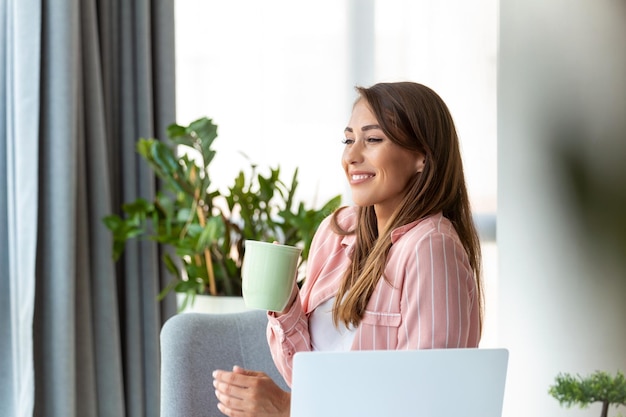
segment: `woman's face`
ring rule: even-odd
[[[357,206],[369,206],[374,205],[377,217],[388,218],[401,201],[405,193],[409,181],[417,172],[421,172],[424,166],[424,157],[420,153],[404,149],[390,140],[383,132],[376,118],[365,101],[361,99],[355,105],[349,123],[345,130],[345,147],[342,158],[342,164],[352,191],[352,199]]]

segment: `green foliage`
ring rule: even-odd
[[[608,405],[626,405],[626,380],[622,372],[618,371],[614,377],[603,371],[598,371],[586,377],[577,376],[575,377],[569,374],[560,374],[556,377],[555,382],[549,389],[549,394],[559,401],[562,406],[570,407],[576,404],[583,408],[594,402],[600,402],[603,404],[602,417],[607,417]]]
[[[268,174],[257,173],[257,166],[251,163],[247,170],[241,170],[225,193],[213,188],[209,168],[215,154],[212,145],[217,136],[217,127],[210,119],[202,118],[187,126],[171,125],[167,131],[169,142],[140,138],[137,143],[137,150],[162,181],[162,189],[151,202],[140,198],[122,206],[123,215],[113,214],[102,219],[113,235],[113,257],[117,260],[122,256],[127,241],[136,238],[150,239],[166,246],[162,262],[174,278],[160,297],[172,290],[185,293],[191,298],[196,294],[241,295],[241,262],[243,257],[245,240],[277,241],[284,244],[298,246],[303,249],[301,263],[307,260],[312,238],[322,220],[342,203],[339,195],[324,204],[321,209],[307,208],[302,202],[294,203],[294,197],[298,184],[298,170],[296,169],[288,185],[282,181],[279,167],[270,169]]]

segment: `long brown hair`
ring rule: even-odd
[[[379,280],[383,276],[387,258],[391,245],[391,232],[398,227],[440,212],[451,221],[468,256],[474,275],[482,323],[483,292],[481,282],[481,254],[479,238],[473,223],[465,181],[457,134],[452,117],[445,103],[433,90],[421,84],[409,82],[380,83],[368,88],[356,87],[359,97],[357,101],[364,100],[369,106],[386,136],[392,141],[403,148],[425,155],[425,167],[409,183],[403,200],[391,217],[382,235],[378,236],[377,221],[373,206],[359,207],[356,230],[343,230],[338,224],[336,211],[332,222],[334,230],[342,235],[356,233],[356,241],[351,257],[351,266],[345,273],[336,297],[333,312],[334,323],[358,326],[364,314],[366,306]]]

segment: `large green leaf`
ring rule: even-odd
[[[216,216],[208,219],[208,220],[205,226],[202,230],[198,238],[196,249],[199,252],[205,249],[210,247],[217,242],[220,237],[224,235],[224,225],[222,220],[220,216]]]

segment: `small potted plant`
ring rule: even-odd
[[[555,382],[549,389],[549,394],[559,401],[562,406],[570,407],[576,403],[582,408],[586,407],[590,404],[596,402],[602,403],[601,417],[608,417],[608,410],[610,405],[626,405],[626,380],[623,373],[618,371],[614,377],[603,371],[598,371],[586,377],[579,376],[575,377],[569,374],[561,374],[557,375]]]
[[[167,128],[168,142],[141,138],[137,143],[137,150],[162,181],[162,187],[152,202],[139,198],[122,206],[122,215],[114,214],[104,217],[104,222],[113,234],[113,257],[117,260],[122,256],[127,240],[135,238],[147,238],[164,245],[163,262],[174,278],[158,297],[163,298],[170,290],[186,294],[180,308],[184,309],[189,302],[193,302],[196,295],[241,296],[241,265],[245,249],[244,240],[276,241],[288,245],[297,245],[302,248],[301,263],[306,262],[312,238],[321,221],[341,204],[340,195],[331,199],[319,209],[307,207],[303,202],[295,203],[294,197],[298,184],[297,168],[288,184],[281,179],[279,167],[270,169],[264,176],[253,163],[238,173],[231,186],[223,192],[213,187],[209,166],[215,155],[212,145],[217,136],[217,127],[209,118],[202,118],[186,126],[174,124]]]

